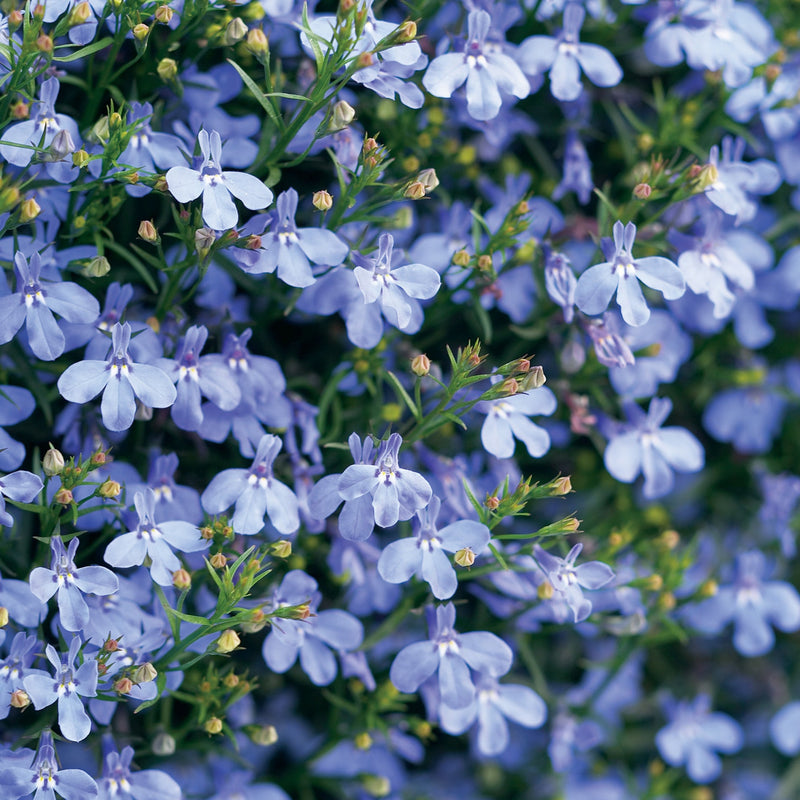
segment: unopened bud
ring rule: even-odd
[[[477,266],[479,270],[484,271],[489,271],[493,265],[493,261],[491,256],[487,254],[483,254],[478,257],[477,262]]]
[[[136,684],[143,684],[154,680],[159,674],[151,662],[145,662],[137,667],[134,672],[133,679]]]
[[[121,492],[121,486],[119,482],[108,478],[100,487],[98,492],[102,498],[109,499],[113,499],[118,497]]]
[[[84,0],[83,1],[74,6],[69,16],[68,21],[69,26],[72,27],[84,24],[88,21],[92,13],[89,3]]]
[[[253,28],[248,31],[246,38],[246,47],[249,52],[257,58],[262,58],[268,55],[269,51],[269,47],[268,40],[263,30],[259,28]]]
[[[543,368],[537,364],[529,370],[522,379],[520,383],[521,390],[525,392],[531,391],[539,388],[545,384],[546,378]]]
[[[235,673],[231,672],[223,678],[223,683],[226,688],[232,689],[237,687],[240,683],[240,678]]]
[[[54,497],[54,501],[57,503],[65,506],[71,504],[73,501],[73,496],[72,492],[68,489],[62,487],[62,488],[57,491]]]
[[[161,5],[156,10],[154,16],[157,22],[164,24],[169,24],[174,16],[174,10],[167,5]]]
[[[76,152],[76,147],[69,131],[65,129],[61,129],[56,134],[47,150],[42,156],[43,160],[48,161],[59,161]]]
[[[111,268],[109,261],[105,256],[96,256],[90,260],[83,270],[83,274],[87,277],[102,277],[106,275],[110,272]]]
[[[65,464],[65,460],[63,454],[56,448],[50,447],[45,454],[42,461],[42,466],[46,476],[51,477],[58,475],[63,471]]]
[[[116,652],[119,648],[119,644],[118,640],[113,638],[108,638],[103,644],[102,650],[109,653]]]
[[[140,238],[149,243],[157,243],[160,239],[158,232],[155,227],[153,221],[149,220],[144,220],[140,222],[138,229],[138,234]]]
[[[158,63],[156,71],[161,80],[167,83],[174,81],[178,73],[178,66],[175,60],[170,58],[163,58]]]
[[[658,604],[659,608],[665,611],[670,611],[676,607],[676,598],[672,592],[666,592],[658,597]]]
[[[228,629],[220,635],[216,643],[216,652],[225,654],[233,651],[240,646],[241,642],[240,638],[235,630]]]
[[[3,211],[9,210],[18,204],[20,200],[20,194],[19,189],[15,186],[8,186],[0,192],[0,212]]]
[[[699,593],[701,597],[708,598],[715,596],[718,591],[718,583],[713,579],[708,579],[700,586]]]
[[[310,607],[308,603],[304,603],[292,608],[286,609],[286,618],[298,620],[303,620],[308,619],[311,615]]]
[[[26,223],[38,217],[42,209],[35,199],[30,198],[22,202],[20,209],[20,223]]]
[[[290,540],[282,539],[273,543],[270,547],[270,553],[276,557],[284,559],[289,557],[292,552],[292,544]]]
[[[216,241],[216,237],[213,230],[207,227],[203,227],[195,231],[195,244],[197,251],[201,253],[210,249]]]
[[[507,378],[502,384],[498,393],[498,396],[503,397],[513,396],[519,393],[520,389],[520,386],[517,380],[513,378]]]
[[[176,740],[171,734],[164,732],[159,732],[153,740],[152,749],[155,754],[161,756],[169,756],[175,753],[176,747]]]
[[[424,186],[426,193],[429,193],[439,186],[440,182],[434,168],[430,168],[420,171],[416,179]]]
[[[487,508],[491,510],[495,510],[499,507],[500,503],[500,498],[495,495],[489,495],[484,502],[484,504]]]
[[[680,534],[676,531],[672,529],[663,531],[658,540],[663,547],[669,550],[675,549],[680,544]]]
[[[10,702],[10,706],[14,708],[21,709],[28,707],[31,703],[29,696],[23,689],[17,689],[11,693]]]
[[[356,58],[356,64],[359,69],[370,67],[374,64],[374,58],[372,52],[363,52]]]
[[[549,581],[545,581],[537,587],[537,594],[540,600],[548,600],[552,598],[554,594],[554,589],[552,585]]]
[[[363,789],[371,796],[377,798],[383,798],[388,796],[391,792],[391,783],[387,777],[380,775],[366,775],[362,781]]]
[[[126,677],[121,677],[113,683],[113,690],[121,695],[127,695],[132,691],[134,684],[130,678]]]
[[[134,37],[139,41],[144,41],[148,36],[150,31],[150,27],[143,23],[139,23],[133,27],[132,32]]]
[[[396,38],[398,42],[404,43],[413,41],[417,35],[417,26],[415,22],[410,19],[399,26],[396,32]]]
[[[521,216],[528,213],[530,209],[529,205],[527,201],[523,200],[518,203],[514,210],[517,215]]]
[[[216,735],[222,732],[223,726],[222,720],[217,717],[212,717],[205,721],[203,728],[207,734]]]
[[[552,487],[551,492],[552,496],[562,496],[572,492],[571,480],[569,476],[565,476],[554,479],[551,484]]]
[[[46,34],[42,33],[38,37],[36,41],[36,47],[40,52],[47,53],[52,53],[53,49],[53,41],[51,37]]]
[[[316,209],[326,212],[331,209],[333,204],[333,199],[329,192],[325,190],[320,190],[313,193],[312,203]]]
[[[256,744],[260,746],[270,746],[278,741],[278,733],[275,727],[271,725],[263,725],[254,727],[248,731],[249,738]]]
[[[248,31],[247,25],[239,17],[235,17],[227,26],[222,40],[224,45],[230,46],[242,40],[247,35]]]
[[[416,376],[421,377],[427,376],[429,374],[431,367],[431,362],[429,357],[424,354],[419,354],[412,359],[411,364],[411,370]]]
[[[454,252],[452,259],[452,263],[458,266],[462,267],[466,267],[470,264],[471,257],[468,251],[462,249]]]
[[[172,580],[173,586],[182,591],[190,589],[192,583],[191,576],[187,570],[183,568],[181,568],[172,573]]]
[[[468,546],[460,549],[455,553],[454,560],[457,565],[467,568],[473,565],[476,557],[474,552]]]
[[[346,16],[355,6],[355,0],[340,0],[339,5],[339,11],[341,16]]]
[[[17,120],[25,120],[29,118],[30,114],[30,105],[21,100],[19,100],[11,105],[10,110],[13,118]]]
[[[408,185],[404,193],[404,196],[409,199],[415,200],[422,199],[426,193],[425,187],[420,181],[414,181]]]
[[[253,234],[247,237],[245,244],[246,249],[253,250],[259,250],[262,246],[262,240],[261,236]]]
[[[649,184],[645,183],[639,183],[634,187],[633,191],[633,195],[637,198],[642,200],[646,200],[650,197],[652,192],[652,188]]]
[[[24,17],[22,13],[19,9],[14,9],[8,14],[7,21],[10,32],[13,32],[21,26],[24,20]]]
[[[663,587],[663,578],[661,575],[654,573],[647,577],[645,580],[644,588],[649,591],[660,591]]]
[[[222,552],[218,552],[213,554],[209,560],[209,564],[216,569],[220,570],[225,568],[227,564],[227,558]]]
[[[351,105],[345,101],[341,100],[334,104],[330,123],[329,130],[334,131],[339,131],[349,126],[355,118],[355,111]]]

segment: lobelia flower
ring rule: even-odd
[[[18,632],[11,642],[8,654],[4,659],[0,659],[0,720],[8,718],[11,707],[11,700],[13,692],[24,689],[23,681],[27,674],[40,673],[40,670],[31,670],[31,666],[38,653],[41,652],[41,644],[35,635],[29,635],[23,632]]]
[[[770,738],[777,749],[786,756],[795,756],[800,750],[800,701],[794,701],[788,703],[775,714],[770,722],[769,728]]]
[[[744,737],[740,725],[725,713],[710,712],[710,698],[702,693],[695,700],[678,702],[671,698],[664,700],[664,710],[670,722],[656,734],[656,745],[663,759],[671,766],[686,766],[687,775],[697,783],[708,783],[717,778],[722,770],[722,763],[716,751],[731,754],[741,749]]]
[[[557,404],[556,397],[548,387],[541,386],[528,392],[520,392],[511,396],[477,403],[476,410],[486,414],[481,431],[481,440],[485,450],[498,458],[509,458],[513,456],[515,448],[514,437],[524,442],[529,454],[536,459],[543,456],[550,447],[550,436],[548,432],[531,421],[529,417],[533,415],[550,415],[555,411]],[[495,385],[501,378],[493,378]]]
[[[73,282],[42,281],[40,277],[41,261],[38,252],[32,255],[29,264],[22,252],[17,252],[14,257],[17,277],[17,289],[15,293],[0,298],[0,344],[11,341],[24,322],[31,349],[37,357],[43,360],[52,361],[61,355],[65,348],[65,337],[55,320],[53,311],[71,323],[92,323],[98,318],[100,311],[99,302],[87,291]]]
[[[134,754],[133,748],[127,745],[120,753],[116,749],[109,734],[103,737],[103,773],[98,785],[99,791],[98,800],[125,800],[129,797],[135,800],[151,800],[155,798],[162,800],[181,800],[183,793],[180,786],[173,778],[163,771],[155,769],[131,771],[130,767]]]
[[[591,171],[591,164],[585,146],[574,129],[569,129],[566,135],[563,174],[563,178],[551,195],[553,200],[558,201],[568,192],[574,191],[580,204],[585,205],[589,202],[594,188]]]
[[[12,515],[5,510],[5,497],[15,502],[28,503],[32,502],[39,493],[43,487],[43,481],[36,475],[22,469],[0,478],[0,526],[12,526],[14,521]]]
[[[265,512],[276,529],[281,535],[289,535],[298,530],[300,523],[297,497],[290,488],[276,479],[273,474],[272,465],[282,445],[281,440],[275,435],[265,433],[260,440],[252,466],[248,469],[227,469],[216,475],[201,496],[202,507],[210,514],[221,514],[235,503],[235,511],[230,524],[236,533],[247,535],[256,534],[264,528]]]
[[[106,361],[88,360],[71,365],[60,377],[57,384],[60,393],[67,401],[84,404],[103,391],[101,406],[103,423],[110,431],[122,431],[130,427],[135,417],[137,396],[145,406],[160,408],[168,407],[175,402],[177,392],[169,376],[158,367],[133,362],[128,354],[132,328],[127,322],[121,325],[117,322],[112,329],[112,345]]]
[[[18,800],[35,793],[35,800],[52,800],[56,795],[68,800],[94,800],[98,792],[97,783],[82,769],[60,769],[56,756],[51,731],[41,732],[38,751],[35,755],[32,751],[26,749],[19,751],[21,757],[13,761],[14,766],[7,766],[0,757],[0,784],[3,800]]]
[[[580,542],[573,546],[565,558],[554,556],[536,544],[534,548],[534,556],[538,564],[554,591],[567,605],[572,611],[575,623],[584,621],[592,611],[592,602],[583,596],[581,587],[592,590],[599,589],[614,579],[614,573],[608,565],[598,561],[586,562],[576,567],[575,562],[584,547]]]
[[[383,551],[378,561],[378,573],[388,583],[403,583],[418,571],[428,584],[437,599],[448,599],[455,593],[458,582],[456,572],[444,551],[454,553],[464,550],[469,551],[474,559],[485,550],[492,535],[487,526],[472,520],[463,520],[455,522],[438,531],[436,521],[441,505],[440,498],[433,496],[425,509],[418,510],[414,521],[415,537],[398,540],[389,544]]]
[[[525,98],[530,93],[530,85],[515,59],[503,52],[503,45],[493,41],[488,41],[493,19],[487,11],[480,9],[470,11],[467,22],[468,31],[462,52],[441,54],[432,60],[422,80],[424,87],[435,97],[449,98],[466,81],[467,112],[476,120],[488,120],[497,116],[503,103],[502,92],[520,99]]]
[[[310,263],[331,267],[341,265],[350,249],[333,231],[321,228],[298,228],[295,222],[298,199],[296,189],[291,188],[277,196],[277,212],[274,216],[275,230],[261,235],[261,247],[256,250],[236,248],[233,255],[240,267],[249,274],[277,273],[278,278],[288,285],[301,288],[311,285],[315,280]],[[259,222],[263,223],[263,219],[254,218],[240,232],[240,236],[260,230]]]
[[[96,660],[86,660],[76,669],[74,665],[82,643],[79,636],[73,636],[70,642],[68,654],[63,662],[57,650],[51,645],[46,645],[45,652],[47,659],[54,669],[53,677],[43,673],[26,675],[22,683],[36,710],[40,710],[57,702],[59,726],[63,736],[72,741],[81,741],[87,737],[91,729],[91,721],[80,698],[88,698],[95,697],[98,677],[98,664]]]
[[[310,615],[305,619],[275,619],[270,632],[264,642],[262,652],[267,666],[275,672],[283,673],[289,670],[299,656],[301,667],[315,685],[322,686],[330,684],[335,678],[337,671],[336,660],[330,648],[347,651],[354,650],[361,645],[363,638],[363,625],[353,615],[338,608],[316,612],[321,596],[317,589],[317,581],[300,570],[291,570],[284,578],[275,593],[271,603],[272,610],[308,603]]]
[[[198,134],[198,141],[203,157],[199,171],[183,166],[172,167],[165,175],[171,194],[181,203],[188,203],[203,195],[203,221],[213,230],[228,230],[238,225],[238,213],[231,196],[237,197],[248,209],[255,210],[267,207],[272,201],[272,192],[257,178],[246,173],[220,170],[221,146],[220,134],[213,130],[210,135],[202,129]]]
[[[736,560],[735,577],[732,584],[719,587],[715,595],[687,608],[684,615],[690,624],[704,632],[713,634],[718,633],[731,621],[734,625],[733,645],[739,653],[748,657],[763,655],[773,649],[775,638],[772,626],[784,632],[793,632],[800,629],[800,596],[795,588],[787,581],[766,581],[767,561],[763,554],[757,550],[738,554]]]
[[[476,681],[476,695],[472,703],[461,709],[453,709],[443,704],[438,711],[443,730],[455,736],[463,733],[477,722],[477,749],[483,756],[497,756],[507,748],[510,739],[507,719],[528,728],[537,728],[544,724],[547,716],[547,708],[541,697],[532,689],[524,685],[501,684],[492,676],[481,674]]]
[[[643,325],[649,319],[650,313],[638,281],[662,293],[666,299],[677,299],[685,292],[685,280],[678,266],[667,258],[656,256],[634,259],[631,253],[636,234],[636,226],[629,222],[624,227],[620,220],[613,225],[613,241],[603,238],[603,251],[608,261],[590,267],[579,277],[575,294],[575,302],[581,311],[591,315],[603,313],[615,292],[625,322],[633,326]]]
[[[674,483],[674,470],[681,472],[697,472],[704,467],[704,450],[697,438],[687,430],[679,427],[660,427],[672,411],[672,403],[669,399],[653,397],[646,415],[635,403],[625,403],[624,407],[630,421],[628,425],[622,426],[621,431],[612,436],[604,454],[605,467],[614,478],[623,482],[632,483],[641,471],[645,479],[643,494],[648,499],[662,497],[672,490]]]
[[[30,416],[36,407],[36,402],[30,391],[22,387],[3,385],[0,389],[0,426],[14,425]],[[23,444],[15,440],[6,432],[4,427],[0,427],[0,470],[11,471],[17,468],[23,461],[25,457],[25,448]]]
[[[465,708],[473,702],[476,691],[470,675],[470,668],[495,678],[503,675],[509,671],[513,658],[511,648],[496,635],[488,632],[475,632],[459,634],[453,628],[455,620],[455,607],[451,602],[435,608],[435,617],[429,608],[429,641],[413,643],[405,647],[397,654],[390,668],[390,679],[397,689],[405,693],[415,692],[427,679],[438,673],[438,684],[442,703],[453,709]]]
[[[763,497],[763,504],[759,511],[759,519],[763,529],[769,537],[778,539],[783,553],[787,558],[793,558],[797,553],[796,536],[791,523],[800,495],[800,477],[785,473],[773,475],[763,471],[756,472]]]
[[[174,478],[179,463],[176,453],[156,455],[151,461],[146,484],[138,483],[126,483],[127,497],[129,498],[137,491],[144,491],[148,486],[153,490],[155,498],[155,518],[157,522],[180,519],[199,525],[203,518],[199,493],[193,488],[177,484]]]
[[[583,91],[580,75],[581,69],[596,86],[609,87],[619,84],[623,74],[619,64],[611,53],[599,45],[579,43],[579,35],[585,16],[585,9],[578,2],[568,2],[564,10],[563,17],[563,29],[558,37],[542,36],[530,36],[519,45],[518,62],[523,72],[535,78],[550,69],[550,89],[554,97],[562,101],[574,101]]]
[[[94,594],[100,596],[106,596],[115,593],[119,587],[117,576],[105,567],[97,566],[76,567],[74,559],[79,543],[78,537],[73,538],[66,550],[60,536],[54,535],[50,542],[52,553],[51,568],[37,567],[30,573],[29,579],[31,590],[40,601],[46,603],[56,592],[61,625],[67,630],[72,632],[81,631],[89,624],[90,611],[82,594]]]
[[[148,487],[144,492],[137,492],[134,497],[134,503],[139,521],[136,529],[125,533],[115,538],[106,548],[104,555],[105,561],[115,567],[124,568],[142,565],[148,556],[151,562],[149,569],[154,581],[161,586],[172,586],[172,573],[181,568],[181,563],[171,548],[184,552],[195,552],[208,548],[209,542],[201,538],[198,528],[189,522],[178,520],[156,523],[155,518],[155,496],[153,490]]]

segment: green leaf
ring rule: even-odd
[[[53,61],[64,63],[81,59],[93,54],[109,46],[113,41],[113,37],[106,37],[102,39],[65,56],[54,56]]]
[[[282,119],[266,94],[262,91],[251,77],[237,64],[232,60],[228,58],[228,63],[232,65],[239,74],[245,84],[276,126],[281,130],[284,128]]]
[[[423,418],[422,410],[417,407],[415,403],[394,373],[387,370],[387,376],[395,391],[399,398],[403,400],[417,421],[421,422]]]

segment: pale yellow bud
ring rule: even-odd
[[[312,203],[316,209],[323,211],[327,211],[331,209],[333,204],[333,199],[329,192],[325,190],[320,190],[313,193]]]
[[[154,680],[157,676],[158,672],[150,662],[145,662],[137,667],[134,673],[133,679],[136,684],[140,684],[147,683]]]
[[[241,642],[240,638],[234,630],[228,629],[221,634],[216,643],[216,648],[217,652],[225,654],[233,651],[240,646]]]
[[[64,456],[57,448],[50,447],[45,454],[42,460],[42,466],[45,473],[48,477],[52,477],[58,475],[63,471],[65,464]]]

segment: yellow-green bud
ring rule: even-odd
[[[378,798],[387,797],[391,791],[391,783],[387,777],[378,775],[368,775],[363,778],[362,785],[367,793],[373,797]]]
[[[133,678],[136,684],[140,684],[147,683],[154,680],[157,676],[158,672],[150,662],[145,662],[137,667],[134,673]]]
[[[138,228],[138,234],[145,242],[156,244],[160,239],[159,234],[151,220],[142,220]]]
[[[280,539],[272,544],[270,547],[270,553],[276,557],[284,559],[289,557],[292,553],[292,545],[291,541],[284,539]]]
[[[342,130],[351,124],[355,118],[355,111],[351,105],[345,101],[341,100],[334,104],[330,123],[329,130],[334,131]]]
[[[520,387],[523,392],[528,392],[541,387],[545,384],[546,378],[542,366],[536,365],[531,368],[520,381]]]
[[[313,193],[312,203],[315,208],[321,211],[327,211],[331,209],[333,204],[333,199],[329,192],[325,190],[320,190]]]
[[[144,41],[148,36],[150,32],[150,27],[143,23],[138,23],[132,30],[133,36],[139,41]]]
[[[172,578],[172,582],[175,587],[180,590],[188,590],[191,586],[191,575],[183,567],[173,572]]]
[[[554,589],[552,585],[549,581],[544,581],[537,589],[537,594],[540,600],[548,600],[552,598],[554,594]]]
[[[562,496],[572,492],[571,480],[569,476],[566,476],[555,479],[552,483],[552,496]]]
[[[399,26],[396,32],[397,41],[404,43],[413,41],[417,35],[417,24],[413,21],[409,20]]]
[[[460,548],[455,554],[454,559],[457,565],[467,568],[473,565],[476,557],[474,552],[468,547]]]
[[[471,257],[468,251],[462,249],[454,252],[452,259],[452,263],[458,266],[462,267],[466,267],[470,264]]]
[[[91,8],[89,4],[86,0],[83,1],[74,6],[69,16],[68,21],[69,26],[72,27],[86,23],[89,19],[91,15]]]
[[[223,654],[230,653],[240,646],[241,642],[240,638],[234,630],[228,629],[221,634],[216,643],[216,651]]]
[[[709,598],[715,596],[718,591],[718,583],[713,579],[707,579],[701,586],[699,590],[700,597]]]
[[[269,46],[267,37],[262,29],[258,28],[253,28],[248,31],[245,44],[248,51],[257,58],[262,58],[268,56],[269,52]]]
[[[63,454],[57,449],[51,446],[44,455],[42,462],[43,470],[48,477],[52,477],[60,474],[64,470],[65,460]]]
[[[654,573],[649,576],[645,579],[645,583],[644,588],[650,591],[660,591],[663,587],[663,579],[661,575]]]
[[[477,266],[479,270],[484,271],[489,271],[493,265],[493,261],[491,255],[483,254],[478,257],[477,262]]]
[[[411,366],[411,370],[416,376],[421,377],[427,376],[429,374],[431,367],[431,362],[429,357],[425,354],[419,354],[412,359]]]
[[[173,17],[175,11],[167,5],[161,5],[156,10],[154,15],[157,22],[164,24],[169,24]]]
[[[255,726],[248,730],[249,739],[259,746],[270,746],[278,741],[278,733],[275,727],[271,725],[263,725],[261,726]]]
[[[221,552],[217,552],[210,557],[209,562],[213,568],[220,570],[225,568],[227,564],[227,557]]]
[[[212,717],[205,721],[203,728],[207,734],[216,735],[222,732],[223,726],[222,720],[217,717]]]
[[[247,35],[248,31],[247,25],[243,21],[242,19],[235,17],[227,26],[223,38],[223,45],[230,46],[242,40]]]
[[[83,270],[83,274],[88,277],[102,277],[108,274],[111,268],[108,259],[104,256],[97,256],[92,258]]]
[[[36,218],[41,213],[41,208],[35,199],[30,198],[22,202],[20,209],[20,223],[26,223]]]
[[[156,71],[162,81],[167,82],[174,81],[178,73],[178,66],[175,60],[170,58],[164,58],[159,61]]]
[[[121,486],[119,482],[108,478],[100,487],[98,492],[102,498],[111,499],[118,497],[121,492]]]
[[[8,624],[9,620],[9,614],[8,609],[4,606],[0,606],[0,628],[4,627]]]
[[[373,740],[368,732],[362,732],[355,736],[354,743],[357,749],[364,751],[369,750],[373,744]]]
[[[153,741],[152,748],[154,753],[161,756],[169,756],[175,753],[176,747],[176,742],[174,738],[171,734],[164,732],[159,732]]]

